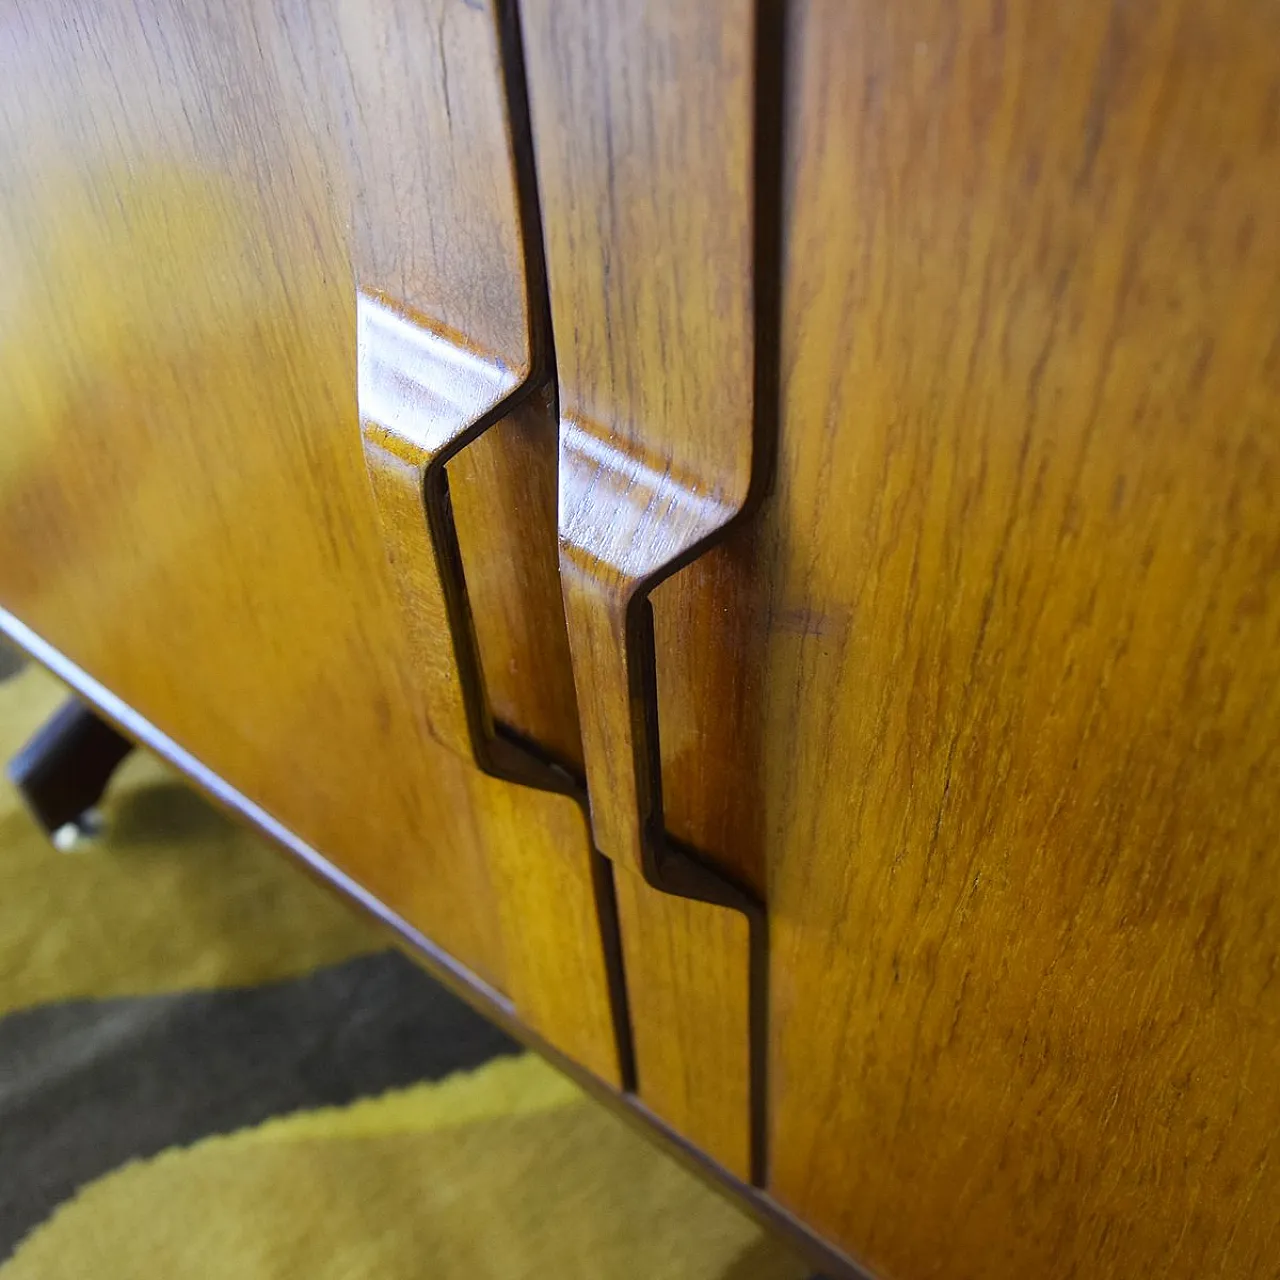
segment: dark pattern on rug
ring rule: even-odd
[[[128,999],[78,1000],[21,1011],[0,1019],[0,1259],[9,1255],[20,1239],[86,1182],[128,1161],[300,1109],[336,1105],[476,1066],[497,1055],[517,1053],[520,1046],[396,952],[354,958],[299,979],[250,988],[192,991]]]

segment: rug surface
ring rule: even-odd
[[[0,1280],[231,1277],[241,1280],[401,1280],[495,1277],[800,1280],[808,1270],[783,1246],[547,1065],[527,1053],[386,945],[382,935],[259,840],[215,811],[154,759],[135,752],[111,786],[104,836],[61,854],[43,838],[5,781],[0,791]],[[0,759],[11,755],[65,695],[48,675],[30,666],[0,682]]]

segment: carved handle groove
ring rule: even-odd
[[[365,458],[417,669],[423,674],[423,699],[430,732],[437,740],[463,757],[484,756],[492,731],[479,682],[468,668],[474,661],[474,643],[454,559],[456,537],[448,508],[444,468],[449,458],[509,408],[515,381],[500,365],[473,356],[374,296],[358,295],[358,399]]]
[[[760,492],[757,323],[761,224],[757,208],[761,65],[777,11],[771,0],[730,0],[691,5],[679,0],[525,0],[527,64],[560,384],[559,513],[561,580],[578,701],[592,825],[597,846],[618,868],[619,903],[641,1099],[741,1177],[763,1178],[764,918],[760,904],[720,868],[666,836],[662,804],[650,590],[721,536]],[[770,91],[766,109],[779,116],[781,104]]]
[[[752,899],[723,876],[672,845],[664,833],[658,753],[655,658],[648,592],[725,528],[742,506],[680,482],[670,464],[662,470],[605,441],[569,418],[560,425],[560,501],[561,577],[577,683],[593,828],[599,849],[616,862],[640,873],[650,885],[670,893],[747,910]]]

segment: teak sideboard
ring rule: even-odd
[[[0,623],[102,715],[384,919],[436,973],[813,1249],[819,1266],[904,1280],[1276,1276],[1280,1254],[1280,8],[1270,0],[1084,0],[242,0],[58,0],[9,8],[0,40]]]

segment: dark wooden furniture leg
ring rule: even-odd
[[[6,771],[39,824],[52,837],[67,825],[84,826],[83,817],[97,804],[115,770],[135,745],[78,700],[70,697],[39,729],[9,763]]]

